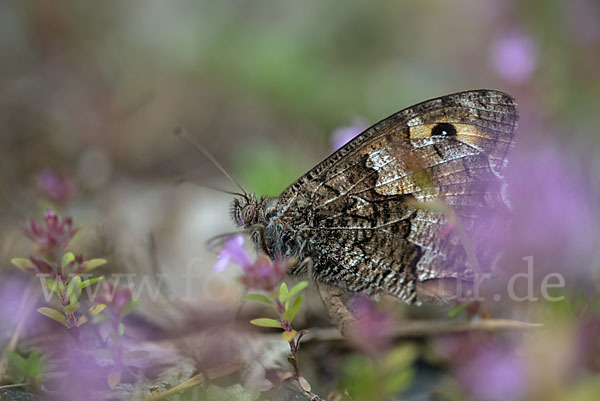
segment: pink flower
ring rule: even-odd
[[[113,280],[107,280],[103,285],[103,292],[100,298],[100,302],[104,304],[109,308],[115,312],[120,313],[126,305],[127,306],[132,300],[132,293],[133,289],[129,287],[120,288]]]
[[[59,204],[64,204],[74,196],[76,189],[75,183],[73,180],[63,179],[58,176],[50,169],[43,169],[38,175],[37,180],[37,184],[39,188],[47,198]]]
[[[239,234],[229,238],[225,243],[225,248],[218,256],[218,260],[214,270],[218,272],[224,270],[228,263],[233,262],[242,268],[243,272],[241,279],[242,283],[249,288],[257,290],[271,291],[275,289],[285,276],[290,266],[290,261],[278,257],[274,262],[266,255],[262,254],[257,257],[256,261],[252,262],[248,254],[244,248],[244,240],[243,235]]]
[[[241,280],[247,288],[258,290],[271,291],[278,287],[278,286],[284,278],[290,266],[289,262],[280,258],[273,261],[267,256],[263,254],[258,256],[255,262],[245,268]]]
[[[79,227],[73,227],[73,223],[71,218],[67,217],[61,220],[53,210],[48,210],[44,217],[44,223],[37,223],[32,218],[29,225],[23,228],[25,235],[38,245],[42,253],[50,253],[58,254],[64,251],[73,237],[79,229]]]
[[[363,296],[356,296],[349,301],[348,306],[357,319],[354,325],[350,327],[348,338],[351,343],[360,351],[368,355],[375,356],[381,353],[390,344],[391,338],[391,333],[393,321],[389,313],[377,309],[371,300]]]
[[[230,262],[237,264],[243,269],[252,264],[249,256],[244,248],[244,239],[242,234],[238,234],[227,239],[225,243],[225,248],[218,256],[218,261],[214,268],[216,272],[223,271]]]

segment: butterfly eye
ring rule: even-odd
[[[431,132],[431,136],[442,136],[446,137],[455,136],[458,134],[454,125],[449,123],[439,123],[434,126]]]
[[[241,218],[245,224],[250,224],[254,221],[256,212],[256,209],[254,205],[249,204],[245,206],[244,206],[242,210]]]

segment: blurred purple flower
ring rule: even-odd
[[[37,175],[37,184],[39,188],[47,198],[61,205],[64,204],[72,198],[76,190],[76,186],[74,180],[60,178],[55,172],[49,169],[44,169]]]
[[[600,237],[598,195],[594,193],[594,183],[587,178],[576,161],[569,158],[568,154],[546,138],[544,148],[536,147],[530,150],[522,149],[511,158],[507,173],[510,197],[513,208],[512,228],[502,240],[502,247],[512,259],[509,264],[523,268],[525,264],[521,258],[533,256],[537,278],[542,279],[538,273],[559,272],[566,278],[574,278],[585,283],[594,283],[590,279]]]
[[[213,269],[217,272],[223,271],[230,262],[237,264],[244,269],[252,263],[248,254],[244,248],[244,238],[242,234],[238,234],[230,237],[225,241],[225,248],[218,256],[218,261]]]
[[[536,64],[535,44],[532,38],[526,35],[514,34],[509,34],[498,39],[491,47],[490,55],[493,66],[498,74],[505,80],[516,85],[522,83],[528,79],[534,71]]]
[[[489,347],[481,349],[479,353],[469,360],[457,366],[456,376],[460,385],[465,393],[471,398],[480,401],[511,401],[521,399],[526,391],[527,375],[526,361],[517,355],[509,347],[490,344]]]
[[[568,3],[566,15],[567,22],[570,33],[576,43],[584,45],[591,44],[600,41],[600,5],[596,2],[588,0],[574,0]]]
[[[103,291],[100,297],[99,302],[104,304],[113,312],[118,315],[122,312],[123,308],[129,304],[132,300],[133,287],[119,287],[113,279],[105,281],[102,287]]]
[[[43,223],[39,223],[31,219],[29,226],[25,226],[23,230],[26,236],[30,238],[39,247],[38,251],[44,254],[52,253],[55,256],[64,251],[73,237],[79,229],[79,227],[74,227],[73,222],[71,217],[66,217],[61,220],[53,210],[48,210],[45,215]]]
[[[334,151],[340,148],[349,141],[363,131],[368,128],[367,122],[360,118],[355,118],[352,122],[350,126],[339,127],[333,131],[331,135],[332,149]]]
[[[55,356],[57,371],[64,372],[67,379],[60,377],[56,379],[56,383],[49,383],[53,389],[50,399],[55,400],[100,400],[105,398],[110,390],[107,382],[107,378],[110,372],[115,369],[114,362],[107,358],[104,358],[103,363],[98,363],[100,358],[94,356],[79,347],[74,346],[71,340],[65,336],[58,340],[62,343],[53,343],[52,352]]]
[[[244,269],[244,273],[241,279],[245,286],[251,289],[267,291],[268,292],[273,290],[278,287],[281,282],[284,278],[290,266],[288,261],[281,259],[272,260],[267,256],[262,254],[257,257],[256,261]]]
[[[233,262],[241,267],[243,271],[243,275],[240,280],[249,288],[257,290],[272,291],[284,278],[290,266],[290,261],[280,258],[278,258],[274,261],[264,254],[259,255],[254,263],[252,262],[248,254],[244,248],[244,240],[243,235],[239,234],[229,238],[225,243],[225,248],[218,256],[218,261],[215,267],[215,271],[222,271],[228,263]]]
[[[10,275],[4,274],[0,280],[0,343],[5,344],[7,343],[18,320],[25,318],[25,325],[27,329],[33,328],[39,323],[41,314],[33,312],[36,301],[36,296],[29,295],[26,301],[23,296],[27,293],[27,281],[23,280],[23,276]],[[27,316],[22,316],[23,313],[27,313]]]
[[[373,302],[369,299],[363,296],[357,296],[349,300],[348,306],[357,319],[355,323],[350,327],[347,336],[351,344],[358,350],[366,355],[375,356],[381,353],[390,344],[393,321],[391,315],[384,311],[378,310]]]

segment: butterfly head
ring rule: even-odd
[[[263,201],[262,199],[258,200],[254,194],[249,194],[239,198],[235,198],[232,204],[231,215],[233,220],[238,227],[248,228],[259,223],[263,220],[263,209],[262,205]]]

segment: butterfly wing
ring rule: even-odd
[[[320,280],[336,284],[350,291],[374,293],[381,292],[390,293],[408,301],[414,298],[415,282],[435,278],[469,278],[478,267],[489,268],[496,254],[490,247],[491,233],[501,229],[506,219],[507,205],[502,174],[509,150],[513,147],[517,116],[515,101],[508,95],[497,91],[479,90],[459,93],[430,100],[398,112],[369,128],[299,179],[281,194],[278,205],[279,217],[284,226],[292,228],[305,242],[307,251],[314,260],[314,272]],[[465,248],[465,244],[473,250],[470,255]],[[470,241],[460,238],[463,232]]]

